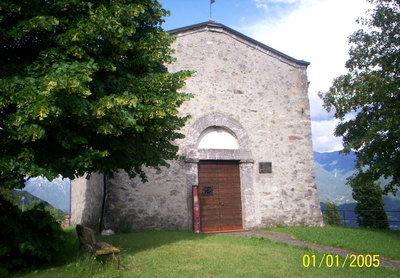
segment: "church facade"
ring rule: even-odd
[[[168,66],[171,72],[185,69],[197,71],[186,83],[185,91],[195,96],[180,107],[182,115],[190,114],[191,118],[181,131],[186,137],[176,142],[183,160],[171,161],[171,168],[147,169],[148,182],[144,184],[139,179],[129,179],[125,172],[115,173],[113,179],[103,180],[103,176],[94,174],[90,179],[81,178],[71,181],[71,222],[92,226],[98,226],[101,211],[103,182],[108,183],[104,211],[104,224],[107,229],[193,229],[193,186],[198,193],[200,231],[236,230],[281,225],[294,226],[299,225],[322,226],[322,218],[315,180],[312,143],[307,71],[308,62],[297,60],[218,23],[206,22],[170,31],[177,38],[172,46],[176,51],[177,62]]]

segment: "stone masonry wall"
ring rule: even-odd
[[[196,73],[187,82],[187,86],[182,90],[192,93],[195,97],[182,105],[182,112],[188,111],[192,116],[183,131],[184,135],[188,133],[192,124],[200,117],[213,113],[222,113],[237,120],[247,132],[254,161],[253,178],[256,194],[256,218],[257,226],[290,225],[322,225],[322,221],[315,181],[311,131],[310,110],[307,92],[308,88],[306,71],[306,67],[298,65],[248,44],[241,39],[218,29],[183,34],[179,35],[174,45],[178,62],[169,67],[172,72],[181,69],[195,69]],[[272,174],[259,174],[259,162],[272,162]],[[178,145],[185,146],[189,144],[185,138]],[[180,148],[185,155],[185,147]]]
[[[106,228],[119,229],[149,230],[168,229],[183,229],[190,230],[188,219],[188,210],[185,172],[183,170],[185,166],[183,161],[176,161],[171,163],[171,168],[161,167],[161,170],[151,169],[147,169],[146,174],[148,178],[148,182],[143,184],[139,178],[130,179],[125,172],[116,173],[113,179],[108,182],[108,190],[107,194],[105,222]]]

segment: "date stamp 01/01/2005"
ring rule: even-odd
[[[307,268],[310,267],[319,267],[317,268],[326,267],[330,268],[332,267],[343,268],[347,266],[350,267],[358,267],[360,268],[365,267],[369,268],[370,267],[379,267],[380,263],[379,259],[379,255],[357,255],[353,254],[349,255],[349,254],[345,257],[344,261],[341,260],[339,255],[324,254],[320,262],[315,255],[311,255],[307,255],[307,254],[303,256],[303,266]]]

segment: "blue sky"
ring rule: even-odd
[[[348,57],[349,46],[347,42],[347,37],[362,26],[355,24],[356,18],[365,16],[365,11],[370,7],[366,0],[216,0],[212,7],[212,19],[297,59],[311,62],[308,71],[308,78],[310,82],[309,93],[311,108],[311,113],[314,150],[322,152],[340,150],[342,146],[341,139],[333,136],[333,131],[337,123],[332,116],[323,109],[321,100],[317,97],[318,91],[327,91],[335,77],[346,72],[344,65]],[[159,0],[165,9],[170,10],[171,14],[163,25],[164,29],[169,30],[207,21],[210,19],[210,0]]]
[[[287,12],[294,8],[297,4],[296,3],[270,2],[268,9],[261,9],[259,5],[266,4],[261,1],[246,0],[216,0],[212,7],[212,17],[215,21],[223,24],[235,29],[241,28],[241,26],[252,25],[267,17],[273,19],[278,17],[280,12]],[[164,8],[171,11],[171,16],[167,18],[164,27],[167,30],[173,29],[186,26],[197,23],[208,21],[210,18],[210,0],[161,0],[160,2]]]

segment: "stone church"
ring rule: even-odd
[[[280,225],[294,226],[299,225],[322,226],[322,220],[314,173],[310,113],[308,94],[307,67],[309,63],[284,54],[223,25],[211,21],[170,31],[177,38],[172,46],[176,51],[177,62],[168,66],[171,72],[185,69],[197,71],[187,82],[184,91],[191,93],[195,96],[181,106],[180,113],[192,116],[181,132],[187,137],[176,142],[184,159],[179,161],[171,161],[171,168],[147,169],[148,182],[144,184],[139,179],[131,179],[123,172],[116,173],[113,179],[107,180],[107,192],[104,211],[104,227],[114,229],[174,229],[193,230],[194,222],[193,187],[197,190],[200,227],[201,231],[239,230]],[[103,175],[92,175],[91,179],[80,178],[72,181],[71,190],[71,222],[98,227],[103,195]]]

